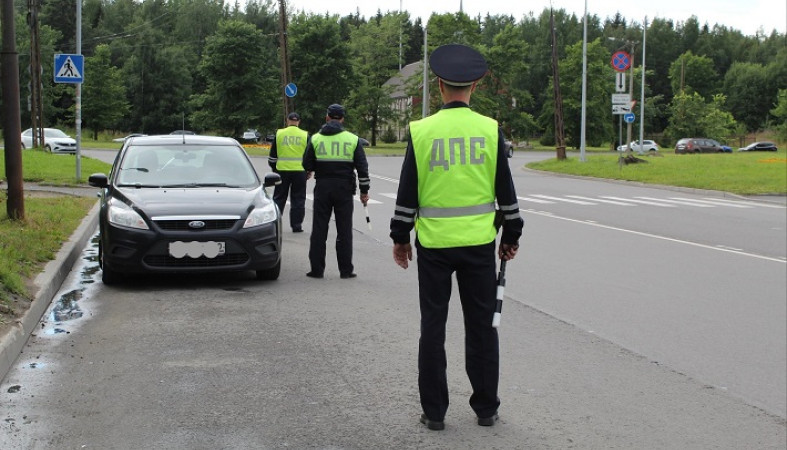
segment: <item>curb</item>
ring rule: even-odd
[[[0,381],[4,380],[9,371],[21,353],[31,334],[49,307],[55,295],[61,287],[77,259],[81,254],[87,242],[94,233],[97,227],[97,217],[100,206],[97,201],[69,239],[61,248],[54,259],[48,262],[41,273],[34,279],[34,284],[38,289],[30,307],[20,319],[16,321],[11,331],[0,337]]]

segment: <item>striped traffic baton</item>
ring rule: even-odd
[[[505,287],[505,280],[506,260],[501,260],[500,268],[497,279],[497,290],[496,305],[495,312],[493,316],[492,326],[495,328],[498,328],[500,324],[502,307]]]

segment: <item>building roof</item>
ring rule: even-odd
[[[403,66],[399,72],[384,83],[384,86],[393,86],[393,91],[390,96],[393,98],[399,98],[408,97],[407,90],[407,81],[416,74],[422,73],[423,61],[416,61],[416,62]]]

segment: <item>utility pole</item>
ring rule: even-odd
[[[552,62],[553,84],[553,91],[555,107],[554,114],[555,138],[556,142],[557,160],[566,160],[566,149],[565,145],[562,100],[559,77],[556,35],[554,23],[554,16],[552,10],[550,12],[550,20],[552,47]]]
[[[30,27],[31,44],[30,47],[30,63],[29,67],[30,77],[30,96],[28,104],[31,115],[32,141],[33,147],[44,146],[43,119],[42,82],[41,75],[40,46],[40,28],[38,16],[40,5],[40,0],[28,0],[28,23]]]
[[[2,97],[3,107],[2,122],[4,145],[4,154],[8,187],[7,198],[7,214],[10,219],[21,220],[25,218],[22,166],[20,108],[18,55],[15,43],[14,0],[3,0],[0,9],[0,23],[2,30],[2,50],[0,54],[0,83],[2,87]]]
[[[281,61],[281,84],[280,91],[283,98],[284,117],[288,116],[290,112],[294,110],[293,99],[285,95],[284,91],[286,86],[292,79],[289,59],[287,37],[287,26],[286,0],[279,0],[279,50]]]

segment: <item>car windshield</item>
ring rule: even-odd
[[[150,187],[174,187],[187,188],[210,187],[252,187],[258,185],[259,181],[253,168],[240,147],[228,145],[170,145],[131,145],[125,152],[119,168],[117,179],[118,186]]]
[[[54,138],[61,138],[68,137],[68,135],[62,131],[57,129],[50,129],[46,128],[44,134],[45,137]]]

